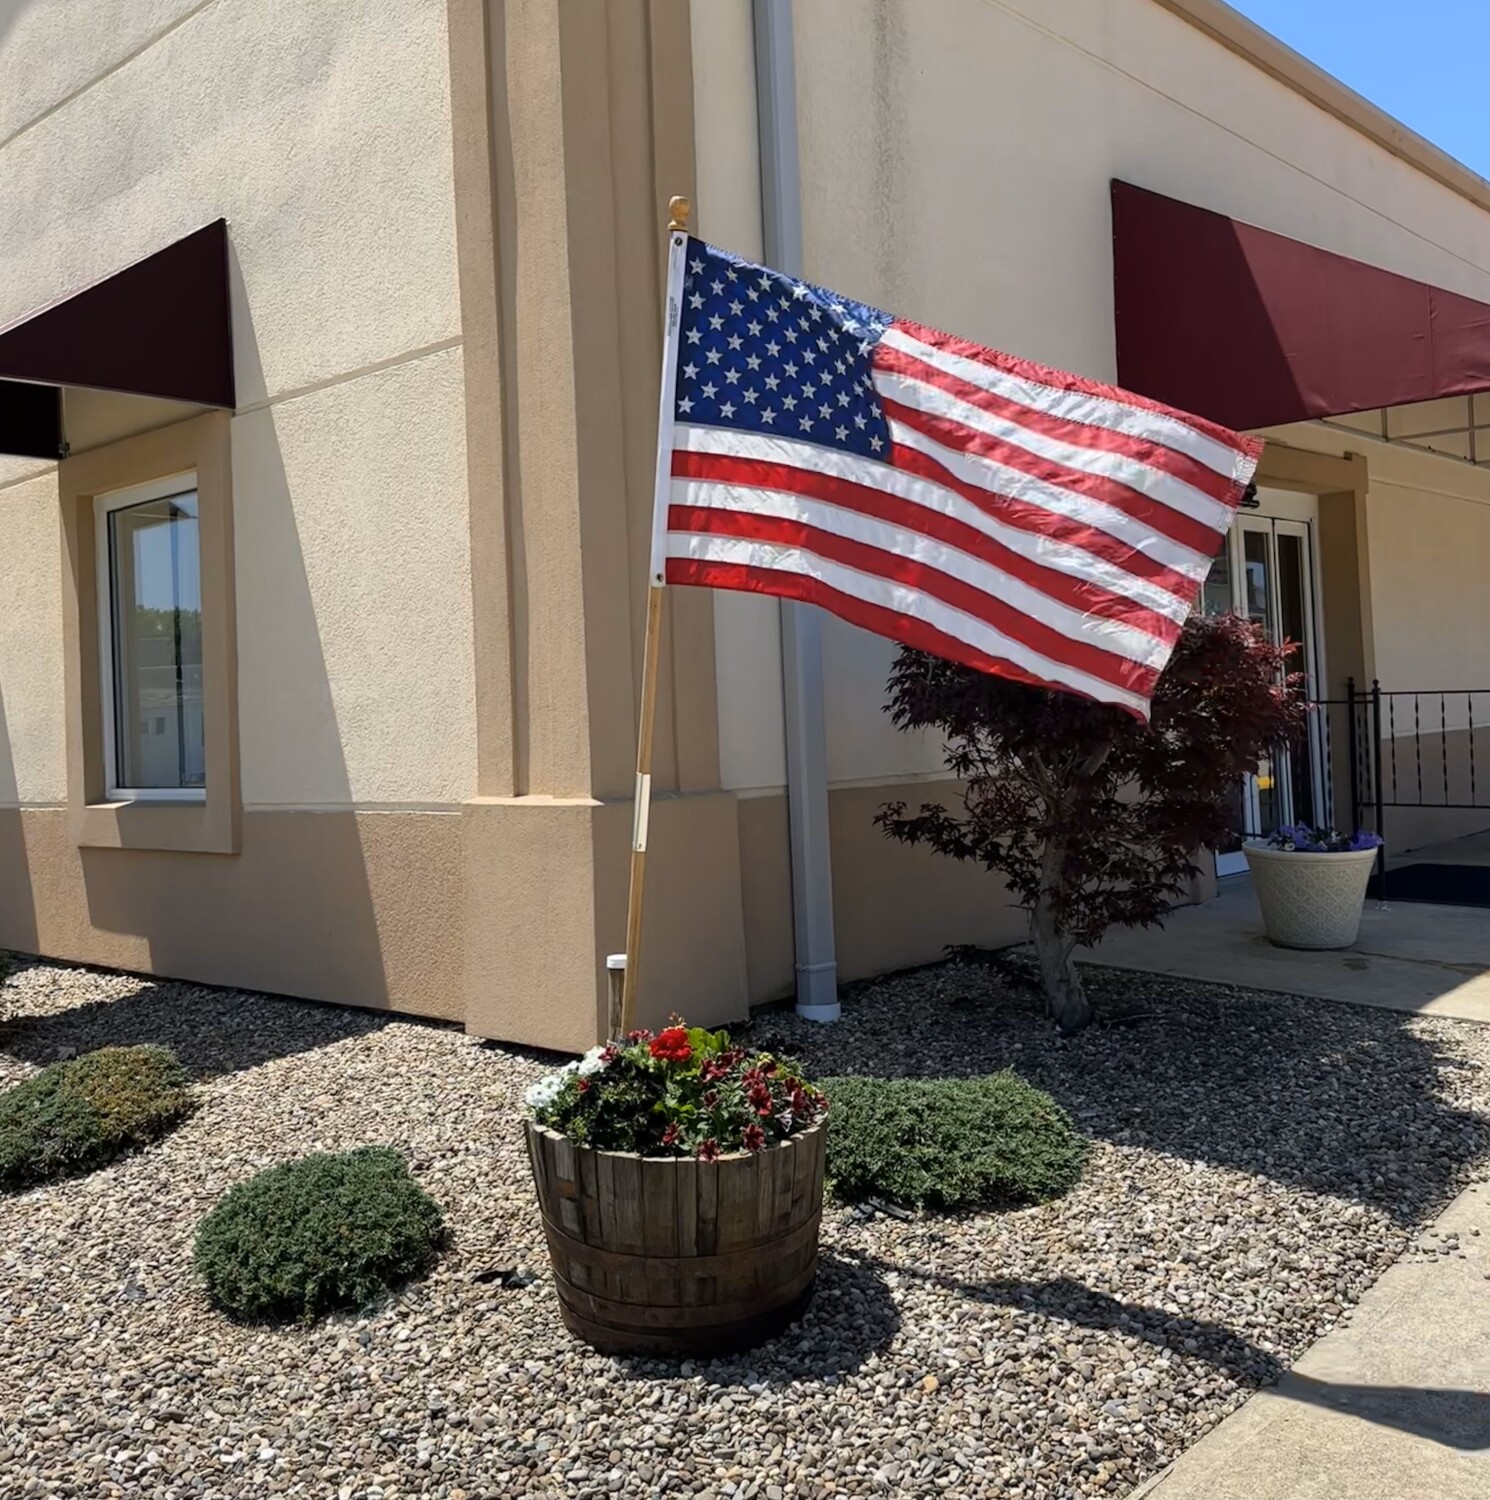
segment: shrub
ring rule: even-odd
[[[731,1044],[725,1032],[686,1027],[676,1021],[656,1036],[646,1030],[633,1031],[626,1040],[591,1049],[583,1058],[538,1081],[526,1093],[526,1103],[537,1121],[582,1146],[651,1156],[695,1156],[708,1162],[731,1152],[758,1151],[811,1125],[824,1111],[823,1097],[789,1060]]]
[[[363,1147],[338,1155],[316,1154],[265,1171],[232,1189],[202,1221],[196,1237],[194,1263],[213,1301],[225,1311],[245,1319],[307,1320],[336,1308],[359,1308],[428,1267],[444,1237],[443,1212],[412,1178],[400,1153],[385,1147]]]
[[[850,1201],[876,1196],[903,1205],[953,1210],[1017,1206],[1049,1200],[1067,1191],[1079,1177],[1087,1146],[1063,1109],[1049,1096],[1008,1070],[988,1077],[913,1081],[846,1076],[823,1083],[832,1101],[825,1168],[837,1195]]]
[[[151,1045],[100,1049],[73,1060],[51,1065],[0,1096],[0,1187],[15,1190],[94,1169],[163,1136],[193,1109],[188,1073],[169,1050]]]
[[[904,803],[887,804],[875,819],[887,836],[983,867],[1000,876],[1027,915],[1048,1005],[1062,1032],[1074,1032],[1089,1023],[1093,1014],[1072,955],[1079,944],[1096,944],[1111,926],[1158,925],[1186,889],[1199,847],[1219,847],[1230,834],[1234,791],[1270,748],[1301,733],[1307,716],[1298,676],[1286,672],[1292,645],[1270,643],[1259,627],[1235,615],[1191,615],[1157,684],[1147,725],[1116,707],[1067,693],[1046,691],[902,647],[890,676],[888,712],[902,730],[934,730],[943,739],[949,772],[964,783],[961,810],[928,802],[912,813]]]

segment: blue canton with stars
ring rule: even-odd
[[[682,304],[675,413],[679,422],[768,434],[874,458],[889,455],[889,428],[873,387],[870,362],[875,345],[894,319],[883,312],[755,264],[690,237],[688,243]]]

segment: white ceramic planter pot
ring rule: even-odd
[[[1276,945],[1299,949],[1332,949],[1349,947],[1356,939],[1369,880],[1377,849],[1329,853],[1291,852],[1249,843],[1245,851],[1268,937]]]

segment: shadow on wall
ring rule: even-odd
[[[26,845],[26,831],[6,714],[3,687],[0,683],[0,947],[27,954],[36,952],[38,936],[29,862]]]
[[[232,419],[232,448],[239,746],[246,803],[238,855],[80,850],[88,920],[95,929],[143,940],[144,945],[96,943],[88,958],[170,976],[364,1006],[387,1006],[390,995],[361,829],[352,808],[352,791],[305,556],[303,535],[278,437],[283,408],[267,407]],[[230,267],[239,395],[263,393],[264,377],[240,268],[233,254]],[[356,611],[342,609],[334,625],[339,633],[356,630]],[[347,462],[350,433],[323,440]],[[377,503],[376,475],[364,480],[368,505]],[[315,493],[300,493],[302,513],[318,502]],[[337,569],[352,567],[331,538]]]

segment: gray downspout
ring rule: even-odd
[[[818,608],[783,599],[780,603],[784,710],[795,942],[796,1011],[806,1019],[825,1022],[839,1018],[833,915],[822,659],[822,616]],[[802,223],[791,0],[753,0],[765,262],[792,276],[802,275]]]

